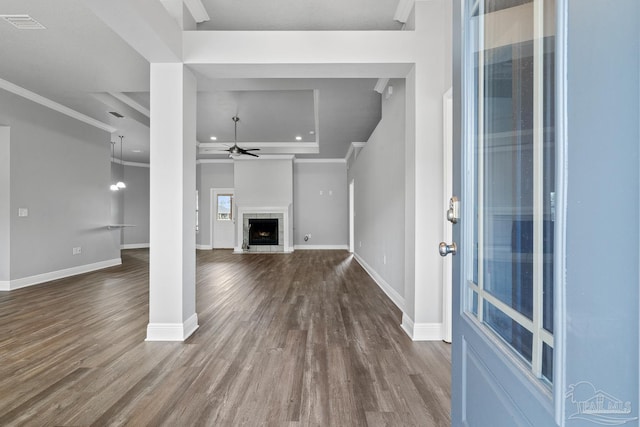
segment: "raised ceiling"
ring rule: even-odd
[[[149,63],[98,18],[83,0],[3,0],[0,4],[0,14],[28,14],[45,26],[45,30],[19,30],[0,19],[0,79],[12,83],[116,128],[115,135],[125,134],[124,156],[126,161],[149,162]],[[210,143],[210,135],[218,136],[218,141],[230,141],[233,129],[232,115],[237,114],[241,117],[238,137],[240,141],[261,143],[296,142],[295,137],[302,136],[302,142],[319,141],[318,154],[305,154],[298,157],[341,158],[347,151],[351,141],[366,141],[380,119],[380,95],[373,91],[377,79],[261,79],[259,69],[252,78],[219,78],[204,65],[191,65],[198,82],[198,99],[197,140]],[[291,1],[277,0],[267,2],[256,0],[233,2],[221,0],[204,0],[203,4],[212,19],[197,26],[199,31],[216,30],[397,30],[401,25],[392,19],[398,0]],[[200,157],[224,157],[224,153],[202,153]],[[108,111],[116,111],[124,115],[123,119],[114,118]],[[270,151],[266,145],[262,153]]]
[[[402,27],[399,22],[392,20],[398,4],[398,0],[283,0],[275,1],[253,0],[234,1],[224,0],[201,0],[211,20],[198,24],[198,30],[256,30],[260,31],[279,30],[296,30],[300,31],[321,30],[398,30]]]

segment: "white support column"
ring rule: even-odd
[[[195,134],[196,118],[196,81],[191,72],[181,63],[151,63],[151,69],[150,188],[150,312],[146,341],[183,341],[199,327],[195,310],[195,238],[196,140]]]

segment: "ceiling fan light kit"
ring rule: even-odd
[[[237,125],[240,119],[237,115],[231,118],[234,122],[234,145],[225,150],[220,151],[225,151],[229,153],[229,158],[234,158],[235,156],[246,155],[252,156],[258,158],[259,156],[250,151],[259,151],[259,148],[249,149],[243,149],[237,145]]]

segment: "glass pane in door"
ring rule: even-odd
[[[471,144],[473,176],[467,186],[473,193],[474,208],[473,217],[473,262],[467,274],[469,285],[468,311],[500,337],[527,362],[531,364],[536,375],[549,378],[552,371],[553,323],[553,245],[555,205],[555,166],[554,91],[555,2],[551,0],[485,0],[476,2],[470,25],[472,52],[467,59],[473,66],[473,86],[466,89],[474,104],[472,117],[466,119],[474,133],[467,138]]]

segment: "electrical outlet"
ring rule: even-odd
[[[77,255],[81,254],[81,247],[75,247],[72,249],[72,253],[73,255]]]
[[[383,264],[386,265],[387,259],[386,260],[386,255],[387,254],[383,255]]]
[[[359,246],[361,249],[362,245],[362,243],[360,240],[359,242]]]

